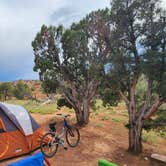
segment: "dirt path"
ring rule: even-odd
[[[126,150],[128,147],[128,130],[125,128],[123,123],[114,122],[110,120],[103,120],[101,115],[97,115],[91,119],[89,124],[85,127],[80,129],[81,136],[81,140],[79,146],[75,148],[68,147],[68,149],[66,152],[61,146],[58,150],[57,154],[53,158],[49,159],[50,163],[54,166],[63,166],[67,165],[74,166],[97,166],[98,160],[101,159],[105,159],[112,162],[116,163],[120,166],[125,166],[123,165],[132,166],[150,166],[150,160],[145,160],[144,157],[150,157],[150,153],[153,149],[153,148],[157,151],[156,147],[149,146],[150,145],[145,145],[145,151],[141,156],[136,156],[129,154]],[[44,129],[48,129],[47,128],[48,121],[54,119],[56,115],[40,116],[42,115],[37,116],[36,114],[32,116],[39,121],[38,122],[43,124]],[[56,119],[57,123],[57,128],[61,127],[61,119]],[[114,117],[118,118],[118,115],[111,115]],[[149,148],[146,151],[146,146]],[[42,121],[44,118],[45,122]],[[157,150],[159,151],[160,146]]]
[[[149,158],[151,151],[160,152],[162,147],[162,153],[166,153],[165,149],[166,145],[164,141],[162,145],[153,146],[146,144],[144,146],[144,152],[141,156],[136,156],[129,154],[126,150],[128,146],[128,132],[123,123],[114,122],[111,120],[102,120],[101,114],[97,116],[90,119],[90,123],[84,128],[80,128],[81,138],[80,142],[78,147],[72,148],[68,147],[68,149],[66,152],[61,146],[58,150],[57,154],[53,158],[49,159],[51,166],[97,166],[98,159],[106,159],[113,162],[118,164],[120,166],[150,166],[150,160]],[[55,119],[56,114],[47,115],[31,114],[36,120],[46,131],[49,121]],[[57,129],[62,125],[62,119],[56,119],[57,123]],[[8,161],[4,163],[0,164],[0,166],[3,166],[8,163],[12,161]],[[74,115],[72,115],[71,119],[74,119]],[[149,160],[144,160],[146,156]]]

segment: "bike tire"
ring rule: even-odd
[[[49,132],[50,133],[46,133],[45,136],[44,134],[40,142],[40,147],[41,151],[44,155],[45,157],[49,158],[53,157],[56,153],[58,148],[58,142],[56,145],[55,140],[54,136],[55,137],[53,133]],[[50,150],[48,151],[52,150],[50,151],[52,152],[46,152],[44,148],[48,148]]]
[[[66,141],[70,147],[76,147],[78,144],[80,140],[80,133],[78,129],[79,128],[77,128],[74,126],[68,126],[67,130],[66,131]],[[74,143],[71,142],[70,137],[75,138],[75,139]]]

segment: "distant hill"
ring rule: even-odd
[[[21,81],[29,86],[29,87],[32,91],[32,96],[37,99],[40,100],[48,98],[46,97],[48,96],[44,93],[43,93],[41,85],[41,81],[37,80],[20,80],[11,82],[14,86],[15,85],[20,81]]]
[[[35,80],[23,80],[24,84],[25,83],[31,88],[33,97],[35,97],[37,99],[43,99],[47,98],[47,95],[44,93],[43,93],[41,85],[41,81]]]

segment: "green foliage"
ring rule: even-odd
[[[23,83],[24,82],[19,81],[16,85],[13,91],[15,97],[20,100],[24,99],[24,97],[28,97],[31,96],[31,91],[27,84]]]
[[[42,90],[47,94],[51,94],[56,93],[57,86],[57,82],[53,79],[49,79],[47,74],[46,76],[45,74],[45,77],[43,81],[42,82]]]
[[[159,141],[159,137],[158,137],[157,133],[151,130],[152,131],[147,131],[143,130],[142,137],[143,141],[146,142],[153,144],[157,143]]]
[[[56,27],[52,26],[48,27],[44,25],[41,28],[40,32],[36,36],[32,44],[33,49],[35,57],[35,62],[34,71],[39,72],[40,79],[43,83],[42,87],[43,87],[46,93],[53,92],[57,89],[62,93],[72,105],[76,112],[82,111],[84,112],[85,107],[88,108],[93,98],[96,94],[98,86],[100,82],[100,75],[102,74],[104,66],[104,61],[105,57],[108,53],[104,44],[105,42],[105,37],[107,37],[107,32],[109,32],[109,27],[105,24],[104,20],[108,19],[109,9],[105,10],[101,10],[93,12],[88,15],[78,23],[73,23],[69,29],[65,29],[61,26]],[[96,21],[98,20],[102,21],[102,26],[99,27],[100,23]],[[93,31],[96,29],[97,33]],[[99,37],[101,42],[96,42],[99,41]]]
[[[70,103],[64,98],[59,98],[57,101],[57,106],[60,108],[64,106],[65,106],[71,109],[72,107]]]
[[[52,114],[56,112],[57,110],[57,106],[56,102],[49,104],[43,105],[40,103],[35,101],[29,100],[9,100],[6,102],[13,104],[20,105],[26,108],[28,112],[29,111],[31,113],[47,114]]]
[[[164,105],[161,107],[160,108],[155,117],[156,118],[146,120],[144,124],[144,129],[148,131],[150,130],[154,130],[158,132],[160,136],[161,135],[162,137],[166,137],[165,132],[166,134],[166,105]]]
[[[29,112],[33,113],[46,114],[52,114],[56,112],[57,111],[57,107],[55,103],[54,104],[44,105],[36,105],[38,104],[29,107],[29,110],[27,105],[26,107],[29,111]]]
[[[109,120],[109,119],[108,115],[103,115],[101,120],[105,121],[108,120]]]
[[[114,92],[121,92],[120,95],[129,99],[131,95],[132,95],[130,90],[133,85],[136,86],[136,90],[132,93],[136,94],[137,109],[148,99],[144,97],[147,93],[147,89],[151,94],[151,99],[150,104],[152,104],[156,98],[155,96],[160,96],[160,101],[165,100],[165,96],[166,92],[165,90],[166,76],[165,58],[166,44],[165,40],[166,36],[164,32],[166,25],[166,21],[163,20],[166,16],[160,17],[162,9],[158,5],[159,1],[158,0],[154,2],[153,0],[148,1],[138,0],[129,1],[121,0],[112,0],[111,3],[110,26],[113,26],[110,38],[110,46],[111,52],[107,62],[107,70],[105,78],[105,87],[110,89]],[[108,97],[113,95],[108,95],[106,90],[106,98],[103,99],[107,103],[109,102]]]
[[[121,122],[121,119],[113,118],[112,117],[112,121],[115,122]]]
[[[117,92],[109,88],[103,87],[104,88],[100,88],[100,92],[99,92],[101,97],[103,101],[103,105],[106,106],[110,105],[111,106],[116,106],[120,100],[120,98]]]
[[[147,86],[147,77],[146,79],[145,75],[141,75],[138,80],[138,82],[136,88],[136,100],[138,107],[142,105],[141,104],[144,102],[146,96]]]
[[[5,100],[8,98],[6,97],[11,97],[13,93],[13,89],[11,83],[7,82],[3,82],[5,83],[0,83],[0,98],[1,100]]]

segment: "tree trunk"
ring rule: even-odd
[[[4,90],[4,92],[5,102],[7,99],[7,90]]]
[[[142,131],[143,122],[142,117],[142,113],[141,115],[137,117],[136,115],[137,113],[135,97],[135,88],[136,84],[132,84],[134,85],[130,88],[130,98],[129,105],[126,106],[128,106],[129,120],[129,146],[128,150],[133,153],[136,153],[137,154],[142,152],[142,137],[141,139]]]
[[[84,119],[83,118],[82,111],[81,110],[77,110],[76,113],[77,124],[80,125],[80,126],[84,124]]]
[[[138,122],[137,120],[135,124],[133,120],[133,122],[134,123],[130,124],[129,131],[129,148],[128,150],[133,153],[138,154],[142,152],[142,130],[143,122],[142,120],[138,120]]]
[[[88,100],[84,100],[83,105],[83,114],[84,118],[83,116],[85,124],[88,124],[89,122],[89,114],[90,116],[89,108],[89,104]]]
[[[76,110],[76,115],[77,123],[80,125],[85,125],[89,123],[89,113],[90,115],[89,110],[89,104],[87,100],[84,100],[82,109]]]

